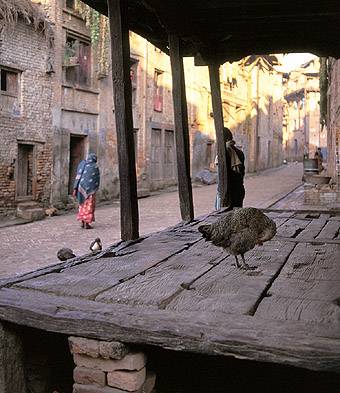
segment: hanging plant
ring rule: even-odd
[[[108,38],[109,34],[108,29],[108,18],[101,14],[97,11],[90,7],[86,4],[79,0],[75,0],[75,9],[84,20],[86,24],[90,31],[91,43],[93,45],[93,49],[96,51],[98,62],[98,76],[101,77],[108,75]]]

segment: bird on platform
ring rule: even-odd
[[[67,259],[75,258],[76,256],[71,249],[67,248],[62,248],[57,252],[57,256],[59,260],[64,261],[69,260]]]
[[[100,238],[97,238],[90,244],[90,248],[91,252],[95,253],[102,250],[102,244]]]
[[[204,224],[198,227],[198,229],[206,240],[210,241],[215,245],[221,247],[231,254],[235,256],[237,267],[243,269],[252,269],[245,261],[244,256],[246,252],[252,249],[257,245],[261,245],[275,236],[276,232],[276,223],[268,217],[262,212],[255,208],[249,207],[236,209],[228,212],[212,224]],[[242,264],[239,263],[238,256],[239,254],[242,260]]]

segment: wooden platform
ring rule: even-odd
[[[62,263],[14,279],[0,282],[0,319],[49,331],[108,340],[113,339],[129,343],[149,344],[174,350],[223,355],[246,359],[287,364],[315,370],[340,372],[340,215],[311,212],[298,213],[270,211],[268,215],[276,221],[278,227],[277,236],[271,241],[246,254],[246,260],[255,270],[243,271],[236,269],[234,258],[202,239],[197,227],[202,221],[213,222],[221,213],[215,213],[186,225],[182,224],[133,242],[119,243],[99,255]]]

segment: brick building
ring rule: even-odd
[[[1,133],[0,156],[0,213],[14,207],[14,201],[21,202],[32,199],[36,199],[48,204],[51,193],[50,183],[52,164],[52,143],[53,135],[52,122],[53,76],[51,72],[51,30],[50,25],[38,8],[27,1],[18,2],[17,10],[9,10],[7,23],[0,24],[0,76],[1,80],[0,99],[0,127]],[[27,18],[30,18],[31,24],[25,23],[20,17],[17,23],[11,23],[10,18],[14,19],[22,13],[26,13]]]
[[[43,34],[21,20],[13,28],[17,34],[3,33],[0,57],[0,64],[6,75],[16,75],[18,89],[12,98],[8,98],[9,92],[1,90],[1,128],[6,142],[0,156],[1,203],[3,208],[14,208],[22,199],[33,199],[45,205],[54,205],[61,208],[72,202],[70,195],[77,165],[89,152],[97,153],[99,166],[101,170],[101,185],[98,194],[100,200],[118,197],[119,189],[114,113],[108,44],[106,19],[98,14],[93,14],[99,21],[99,31],[95,32],[84,20],[81,10],[82,4],[77,0],[46,0],[39,7],[47,15],[49,24],[53,26],[53,45]],[[132,95],[137,175],[139,192],[143,193],[176,184],[174,129],[172,102],[171,69],[169,57],[143,38],[130,32]],[[273,56],[251,56],[237,63],[226,63],[221,68],[221,83],[225,125],[231,128],[234,133],[237,144],[243,148],[247,159],[247,169],[253,171],[279,165],[282,161],[282,74],[276,71],[277,58]],[[210,84],[207,67],[196,67],[192,58],[185,58],[185,68],[193,178],[201,169],[214,167],[215,149],[215,133],[211,102]],[[20,35],[20,43],[15,41]]]
[[[328,58],[328,91],[325,91],[328,97],[327,114],[327,143],[328,157],[327,164],[328,174],[332,177],[334,182],[336,182],[336,186],[338,202],[340,202],[340,116],[339,112],[340,104],[340,61],[333,58]]]
[[[317,148],[321,147],[325,157],[326,155],[327,133],[325,128],[321,130],[320,121],[320,110],[319,103],[320,99],[319,78],[319,71],[320,65],[319,58],[316,57],[303,65],[298,69],[290,72],[285,79],[285,96],[286,104],[284,110],[283,143],[284,155],[286,159],[302,161],[304,155],[308,155],[312,159]]]

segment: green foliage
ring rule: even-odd
[[[90,30],[91,41],[93,48],[97,51],[98,67],[98,75],[104,76],[108,74],[108,26],[107,17],[106,17],[79,0],[76,0],[75,7],[76,11],[79,13],[86,23]]]

